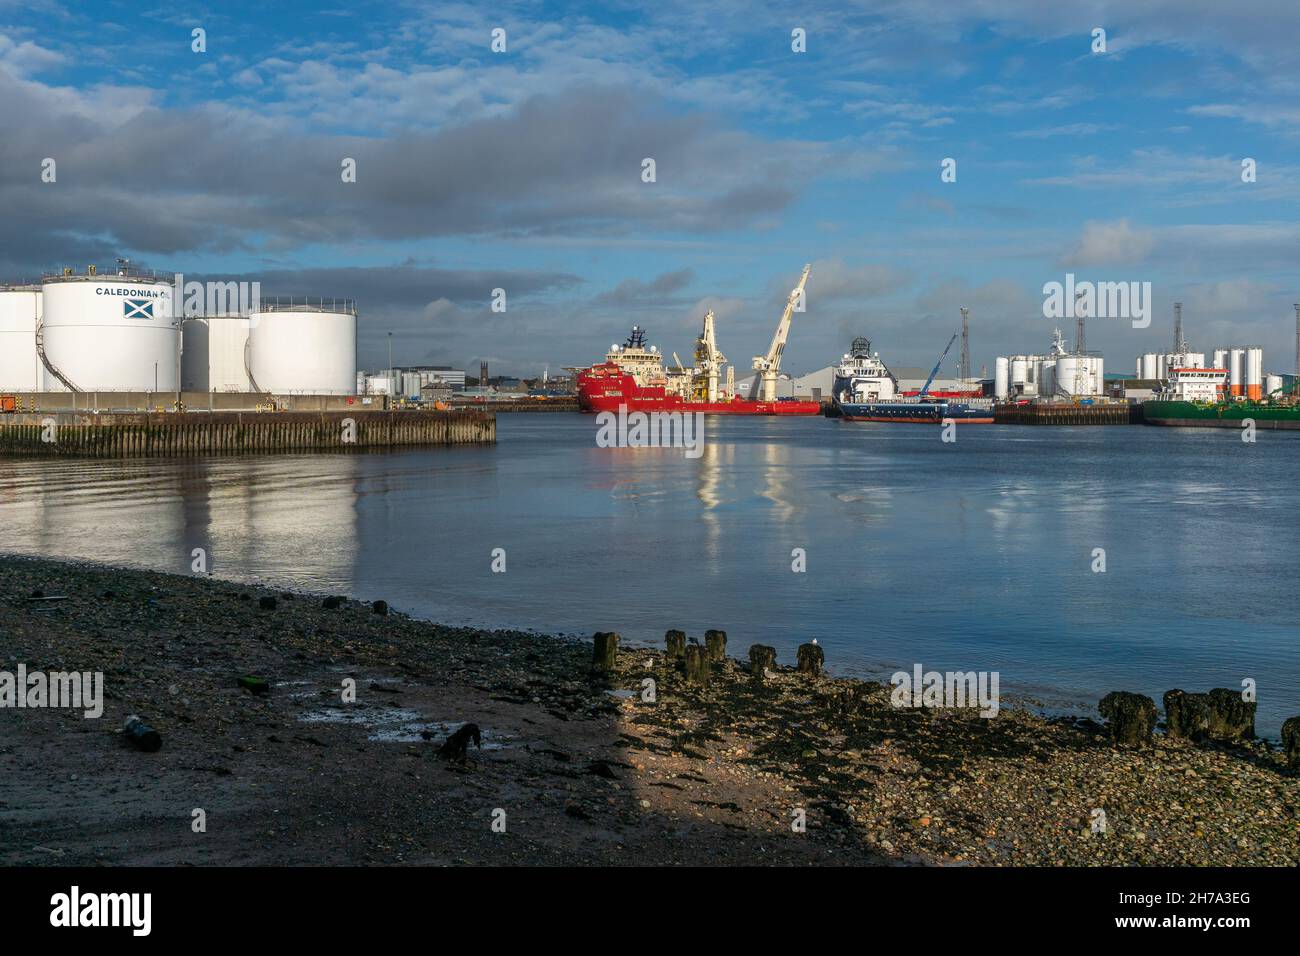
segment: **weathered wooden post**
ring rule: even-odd
[[[1188,693],[1179,689],[1173,689],[1164,694],[1163,701],[1166,717],[1166,730],[1168,738],[1192,741],[1203,741],[1209,734],[1210,713],[1208,696],[1204,694]]]
[[[1230,741],[1239,740],[1249,740],[1255,737],[1255,715],[1257,705],[1255,701],[1246,701],[1241,691],[1223,688],[1215,688],[1208,692],[1209,712],[1209,731],[1212,738]]]
[[[675,629],[666,630],[665,638],[667,650],[666,653],[668,660],[677,660],[685,657],[686,641],[686,635],[683,631]]]
[[[1293,769],[1300,769],[1300,716],[1288,718],[1283,724],[1281,730],[1281,737],[1285,750],[1288,766]]]
[[[711,675],[711,665],[705,648],[697,644],[691,644],[686,647],[685,654],[685,665],[686,677],[689,682],[705,687],[709,684]]]
[[[616,632],[597,632],[594,636],[593,665],[594,669],[605,672],[610,672],[615,669],[618,645],[620,638]]]
[[[817,643],[806,643],[799,645],[797,653],[797,662],[798,672],[815,676],[820,674],[824,666],[824,651]]]
[[[1108,694],[1099,702],[1099,713],[1109,721],[1107,725],[1113,742],[1117,744],[1141,744],[1150,742],[1156,722],[1157,713],[1154,701],[1148,697],[1130,692],[1116,691]]]
[[[758,644],[749,647],[750,677],[754,683],[763,683],[766,678],[766,672],[768,668],[774,668],[776,664],[776,651],[774,647]]]
[[[708,629],[705,633],[705,644],[709,660],[716,662],[721,662],[725,659],[727,638],[725,630]]]

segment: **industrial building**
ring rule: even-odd
[[[1060,329],[1055,329],[1051,349],[1047,354],[1000,356],[995,359],[994,396],[997,400],[1035,399],[1041,401],[1065,401],[1103,395],[1106,391],[1104,379],[1104,358],[1098,352],[1068,351]]]
[[[320,298],[263,298],[245,315],[181,317],[170,278],[128,267],[122,259],[116,269],[102,272],[93,264],[80,274],[71,269],[45,276],[39,284],[0,287],[0,390],[7,392],[159,393],[164,392],[251,393],[282,395],[354,395],[356,384],[356,305],[351,300]]]

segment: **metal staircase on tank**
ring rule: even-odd
[[[76,393],[82,392],[58,367],[54,365],[47,355],[44,345],[43,332],[43,318],[37,321],[35,332],[35,346],[37,354],[44,367],[70,391]]]

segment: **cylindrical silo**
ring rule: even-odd
[[[180,322],[173,317],[172,285],[164,279],[127,275],[96,275],[93,270],[83,275],[46,276],[42,284],[43,340],[46,361],[81,391],[176,391],[180,383]],[[43,377],[45,391],[66,391],[65,386],[47,368]]]
[[[1056,394],[1056,361],[1042,361],[1037,365],[1038,395],[1049,398]]]
[[[1276,396],[1284,386],[1284,381],[1281,376],[1273,374],[1265,375],[1264,390],[1265,397],[1272,396]]]
[[[350,299],[264,299],[250,317],[249,345],[254,388],[275,394],[353,394],[356,386],[356,310]]]
[[[184,321],[182,367],[182,388],[187,391],[246,392],[251,390],[247,373],[250,320],[245,316],[188,317]]]
[[[1025,356],[1012,356],[1009,363],[1010,369],[1010,384],[1014,387],[1018,386],[1022,387],[1028,383],[1028,364]]]
[[[1080,370],[1079,356],[1061,356],[1056,360],[1053,374],[1055,386],[1053,390],[1055,393],[1072,396],[1080,394],[1080,384],[1077,380]]]
[[[1213,368],[1228,369],[1229,354],[1227,349],[1215,349],[1213,355]]]
[[[995,361],[995,369],[994,392],[995,397],[1000,400],[1007,398],[1009,393],[1009,361],[1007,357],[998,356]]]
[[[1188,352],[1183,355],[1184,367],[1193,368],[1205,368],[1205,353]]]
[[[1244,384],[1246,395],[1250,400],[1257,401],[1262,397],[1263,388],[1262,353],[1262,348],[1256,347],[1250,347],[1245,350]]]
[[[1141,379],[1152,380],[1159,378],[1158,357],[1156,353],[1146,353],[1142,358],[1142,367],[1143,365]]]
[[[41,367],[35,344],[36,325],[42,309],[42,293],[40,286],[0,286],[0,392],[28,392],[41,390]]]
[[[1245,350],[1240,348],[1232,348],[1229,353],[1229,387],[1230,395],[1234,397],[1241,396],[1244,392],[1244,361]]]

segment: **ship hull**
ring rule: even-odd
[[[942,424],[948,421],[961,424],[992,424],[994,420],[992,409],[958,403],[923,403],[901,402],[857,403],[839,402],[838,406],[841,420],[923,424]]]
[[[1300,407],[1252,405],[1247,403],[1233,403],[1210,405],[1179,401],[1148,401],[1143,404],[1143,420],[1149,424],[1177,427],[1212,427],[1241,429],[1246,419],[1252,420],[1256,428],[1300,430]]]
[[[718,415],[814,416],[821,413],[821,403],[808,401],[752,401],[739,399],[725,402],[690,401],[657,385],[639,386],[628,374],[597,366],[578,375],[578,400],[580,410],[587,413],[618,412],[623,409],[629,412],[698,413]]]

